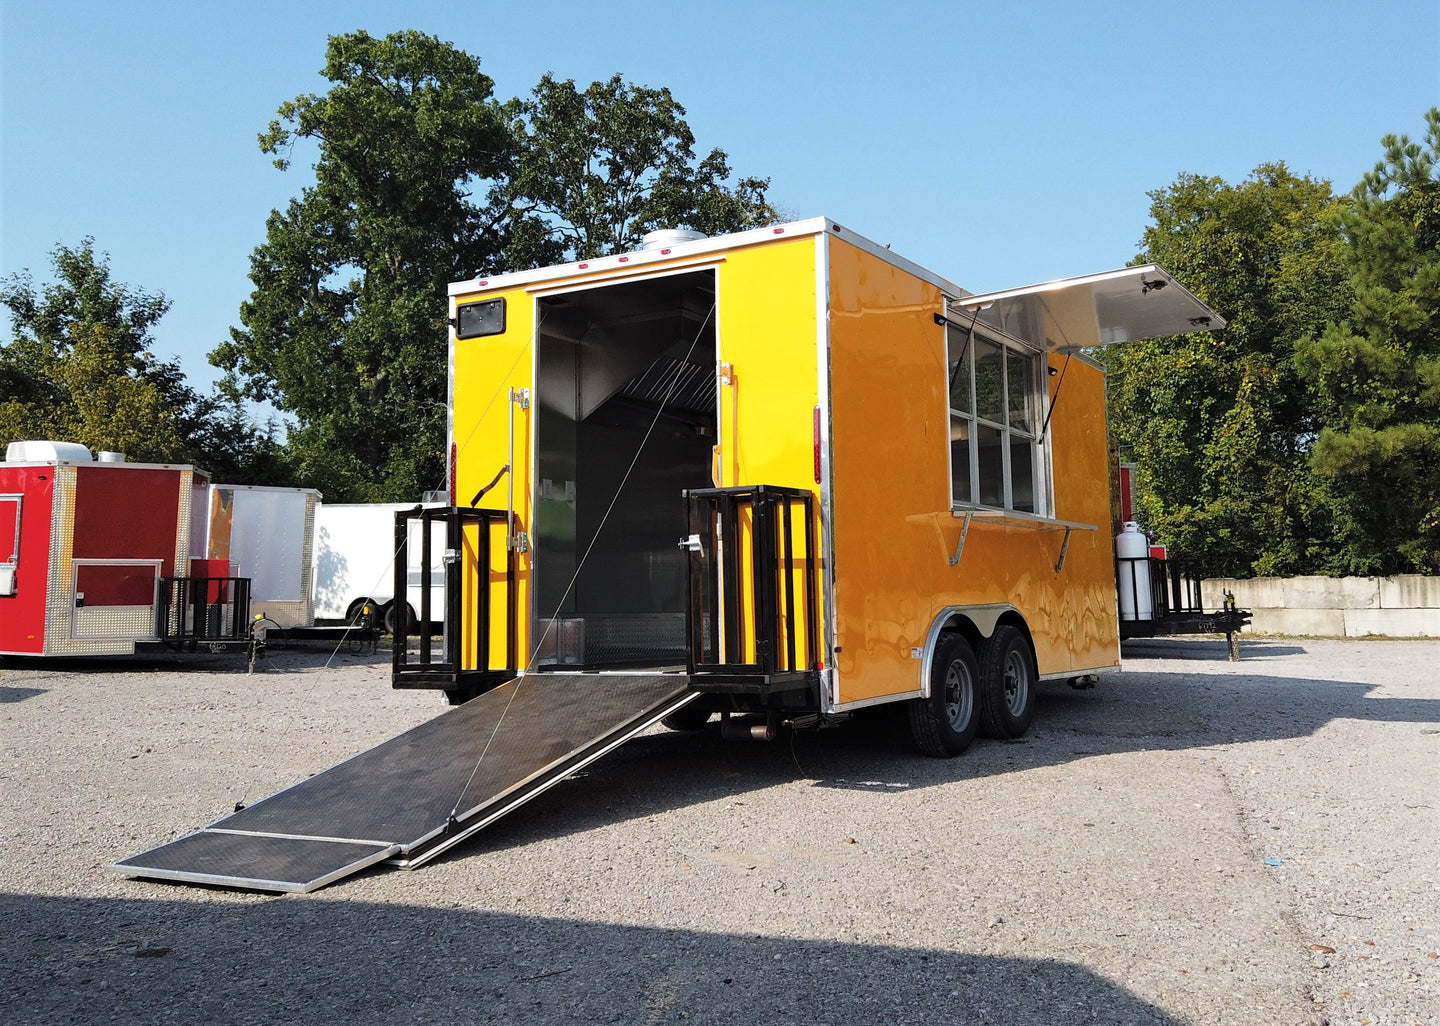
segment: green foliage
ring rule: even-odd
[[[150,350],[152,328],[169,308],[169,299],[113,281],[105,254],[97,255],[88,237],[77,248],[59,246],[51,253],[56,280],[38,290],[28,270],[0,280],[0,302],[10,309],[13,338],[0,349],[0,443],[25,439],[53,439],[78,442],[94,450],[120,450],[136,461],[192,463],[214,472],[231,471],[249,481],[281,474],[271,433],[257,430],[238,407],[217,397],[201,397],[186,385],[177,363],[158,360]]]
[[[1440,109],[1429,111],[1424,144],[1393,134],[1382,139],[1383,157],[1347,197],[1332,197],[1327,183],[1292,176],[1282,165],[1264,165],[1239,186],[1187,174],[1155,194],[1142,259],[1161,262],[1231,321],[1224,331],[1112,347],[1104,356],[1110,371],[1112,425],[1139,468],[1139,506],[1148,528],[1185,561],[1206,574],[1379,574],[1440,572],[1440,173]]]
[[[579,260],[639,247],[644,233],[658,228],[687,227],[709,234],[732,232],[772,222],[777,212],[763,199],[768,180],[743,178],[732,191],[724,183],[731,173],[725,152],[715,148],[697,166],[694,156],[694,136],[684,119],[685,111],[668,90],[626,85],[618,75],[580,91],[572,80],[559,81],[547,73],[523,106],[524,118],[517,127],[521,156],[511,193],[520,209],[541,214],[568,255]]]
[[[1319,433],[1309,458],[1335,522],[1335,571],[1350,573],[1440,572],[1440,176],[1440,108],[1426,113],[1428,128],[1425,145],[1391,134],[1382,139],[1384,156],[1351,194],[1339,217],[1353,297],[1347,316],[1296,342],[1293,362],[1306,387]]]
[[[239,311],[242,326],[211,354],[212,362],[228,371],[227,385],[242,395],[271,402],[295,419],[286,447],[297,476],[339,502],[414,497],[443,478],[445,284],[468,269],[492,266],[505,248],[508,205],[499,187],[515,157],[505,110],[491,99],[492,83],[472,57],[419,32],[401,32],[380,40],[359,32],[330,39],[323,74],[335,85],[323,96],[305,95],[284,104],[259,143],[284,170],[296,145],[316,145],[315,184],[268,218],[266,240],[251,256],[252,295]]]
[[[1159,262],[1229,320],[1222,330],[1109,346],[1103,355],[1109,374],[1111,423],[1127,459],[1138,463],[1138,505],[1147,528],[1187,564],[1210,576],[1316,572],[1324,561],[1316,493],[1307,467],[1307,444],[1314,431],[1291,358],[1293,343],[1343,313],[1350,298],[1340,257],[1340,233],[1334,219],[1336,201],[1327,182],[1292,174],[1283,164],[1265,164],[1234,187],[1215,177],[1181,175],[1171,187],[1151,193],[1153,223],[1145,230],[1139,262]]]
[[[252,294],[240,311],[241,326],[210,355],[235,393],[272,402],[294,420],[286,450],[300,479],[318,485],[332,501],[410,500],[444,482],[446,345],[445,300],[447,283],[474,274],[519,269],[635,246],[644,230],[684,224],[708,232],[750,226],[773,216],[760,179],[744,179],[732,190],[723,184],[731,171],[719,149],[696,164],[691,132],[670,92],[626,85],[617,77],[582,90],[546,75],[530,100],[498,102],[478,59],[429,35],[404,31],[379,39],[362,31],[330,38],[323,75],[333,84],[324,95],[305,95],[283,105],[259,143],[283,171],[297,146],[315,147],[315,183],[268,219],[266,241],[251,255]]]

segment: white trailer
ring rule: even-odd
[[[432,509],[441,503],[320,504],[316,509],[313,579],[314,612],[315,618],[353,620],[367,603],[379,611],[388,630],[395,625],[395,512],[415,509],[417,505]],[[418,538],[405,547],[411,555],[407,569],[409,622],[415,623],[422,608],[420,550]],[[430,606],[432,618],[438,619],[444,607],[443,554],[438,548],[431,553],[431,581],[437,582],[431,589]],[[411,521],[412,534],[419,524]]]
[[[317,489],[250,485],[216,484],[211,485],[207,556],[211,559],[229,561],[233,575],[251,579],[251,610],[281,627],[308,627],[314,623],[312,580],[314,526],[320,495]]]

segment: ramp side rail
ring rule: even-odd
[[[156,611],[156,637],[167,648],[192,651],[200,644],[227,644],[248,641],[251,579],[238,577],[161,577],[157,582]]]
[[[814,496],[805,490],[765,485],[743,487],[687,490],[688,608],[687,624],[688,668],[695,686],[703,690],[759,692],[816,682],[820,665],[817,533]]]
[[[395,590],[392,683],[395,688],[440,688],[475,695],[514,678],[517,672],[516,589],[516,562],[514,548],[505,544],[503,573],[497,573],[493,561],[496,547],[495,528],[505,529],[508,515],[505,510],[420,506],[395,513]],[[433,555],[439,547],[445,586],[444,610],[432,610]],[[412,623],[407,599],[414,573],[418,577],[419,608]],[[496,619],[503,625],[504,664],[497,666],[491,653],[498,642]],[[410,652],[409,636],[412,629],[419,633],[417,651]],[[467,593],[474,597],[468,617],[463,600]],[[411,556],[412,541],[418,541],[418,558]],[[417,539],[412,539],[412,522],[418,522]],[[441,613],[439,633],[434,628],[437,612]]]

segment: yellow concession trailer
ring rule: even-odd
[[[398,608],[393,684],[444,689],[457,708],[189,835],[113,864],[125,875],[281,891],[308,891],[380,862],[415,868],[657,723],[696,729],[718,713],[726,736],[769,737],[780,727],[820,727],[879,703],[905,703],[916,746],[937,757],[960,753],[978,732],[1012,738],[1028,729],[1039,680],[1085,684],[1119,658],[1103,372],[1086,351],[1107,343],[1224,324],[1159,267],[1145,266],[977,297],[824,217],[714,239],[676,231],[652,234],[644,250],[450,286],[449,502],[396,513],[396,594],[418,585],[421,609]],[[433,567],[444,568],[443,609],[431,606]]]
[[[702,722],[706,713],[763,715],[773,723],[817,724],[874,703],[909,702],[918,745],[935,755],[958,753],[976,732],[1011,738],[1029,726],[1037,680],[1087,681],[1119,660],[1103,371],[1087,352],[1106,343],[1221,326],[1224,321],[1153,264],[978,297],[826,218],[818,218],[711,239],[680,231],[654,233],[642,251],[451,285],[449,468],[453,503],[472,517],[448,547],[464,601],[448,625],[446,656],[397,659],[396,685],[442,686],[459,700],[522,674],[568,671],[678,672],[701,698],[671,722]]]

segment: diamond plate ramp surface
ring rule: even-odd
[[[510,682],[186,837],[114,863],[110,868],[125,875],[278,891],[309,891],[386,858],[398,857],[403,864],[419,864],[547,788],[693,699],[683,676],[656,674],[532,674]]]

